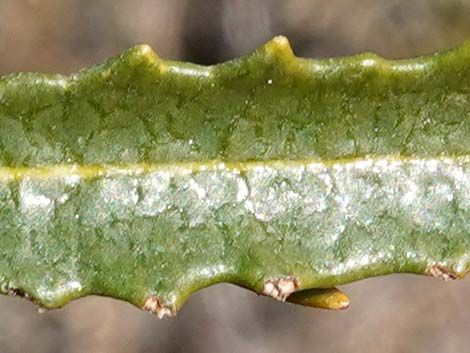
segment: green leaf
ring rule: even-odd
[[[311,60],[295,57],[286,39],[278,36],[249,56],[211,67],[160,60],[148,46],[137,46],[104,64],[72,75],[16,74],[0,79],[0,291],[5,294],[23,294],[46,308],[59,308],[72,299],[94,294],[122,299],[162,316],[175,314],[192,292],[219,282],[230,282],[277,299],[321,307],[344,308],[350,301],[333,286],[369,277],[402,272],[433,275],[447,279],[464,277],[470,266],[470,44],[432,56],[392,62],[370,54],[335,59]]]

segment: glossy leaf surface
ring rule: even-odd
[[[174,314],[193,291],[220,282],[230,282],[284,301],[294,292],[315,288],[327,288],[372,276],[401,272],[433,275],[447,279],[463,277],[470,267],[470,48],[469,44],[433,56],[401,61],[388,61],[371,54],[335,59],[313,60],[295,57],[286,39],[278,36],[249,56],[211,67],[160,60],[147,46],[139,46],[106,63],[68,77],[38,74],[14,74],[0,79],[0,292],[26,295],[43,307],[54,308],[85,295],[96,294],[120,298],[162,316]],[[310,305],[344,307],[347,300],[335,290],[303,292],[320,294],[314,301],[299,293],[291,301]]]

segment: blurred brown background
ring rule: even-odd
[[[470,0],[229,0],[0,0],[0,75],[17,71],[35,71],[69,73],[86,66],[98,63],[137,43],[149,43],[161,57],[210,64],[245,54],[275,35],[282,34],[288,36],[297,55],[311,57],[339,56],[370,50],[391,59],[424,54],[452,46],[470,38]],[[60,310],[39,315],[34,304],[16,298],[0,297],[0,353],[45,352],[89,353],[206,352],[320,352],[324,353],[351,352],[412,352],[439,353],[468,352],[470,348],[470,309],[466,306],[470,293],[470,279],[450,283],[409,275],[400,275],[366,280],[341,287],[352,297],[352,307],[344,312],[328,312],[279,303],[230,285],[220,285],[209,288],[193,296],[175,319],[161,321],[127,304],[111,299],[92,297],[77,301]]]

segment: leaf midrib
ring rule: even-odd
[[[240,162],[225,162],[221,160],[213,160],[197,162],[157,163],[111,164],[94,165],[62,164],[46,166],[22,167],[0,167],[0,182],[16,181],[32,179],[41,180],[63,178],[73,176],[83,179],[90,179],[101,177],[137,176],[152,173],[168,173],[175,175],[191,174],[197,172],[204,172],[231,171],[236,174],[240,172],[252,171],[261,168],[280,169],[313,166],[330,169],[336,166],[347,166],[368,168],[374,164],[384,163],[396,166],[406,163],[411,164],[435,162],[443,164],[457,164],[470,162],[470,155],[460,155],[462,156],[416,157],[392,156],[379,156],[347,158],[332,160],[311,159],[258,161]]]

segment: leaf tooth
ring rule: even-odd
[[[294,58],[294,54],[289,42],[287,38],[283,36],[276,36],[271,40],[264,45],[261,49],[266,57],[271,58],[271,57],[281,62],[290,62]]]
[[[464,277],[466,273],[464,272],[459,272],[452,270],[454,269],[449,268],[442,264],[438,263],[434,263],[427,268],[425,273],[430,276],[443,279],[445,281],[460,279]]]
[[[135,52],[137,57],[141,57],[140,58],[145,60],[149,63],[151,64],[155,64],[159,63],[160,59],[150,46],[146,44],[141,44],[143,45],[138,45],[134,47]]]
[[[159,57],[148,44],[141,44],[132,47],[122,53],[121,55],[114,59],[111,59],[110,65],[105,68],[113,70],[116,69],[137,68],[142,68],[150,72],[155,70],[158,72],[163,73],[167,71],[167,62]]]
[[[142,44],[141,45],[137,45],[123,52],[120,58],[122,61],[126,61],[130,64],[140,64],[144,62],[150,64],[156,64],[161,61],[161,60],[148,44]]]
[[[263,288],[261,292],[262,295],[268,296],[280,301],[285,301],[287,297],[288,297],[297,290],[300,286],[300,282],[297,277],[293,276],[284,276],[286,277],[281,277],[274,280],[268,280],[264,283]]]
[[[176,310],[174,307],[165,305],[155,296],[152,295],[147,297],[144,304],[143,309],[155,315],[160,319],[164,318],[165,317],[172,317],[176,316]]]

